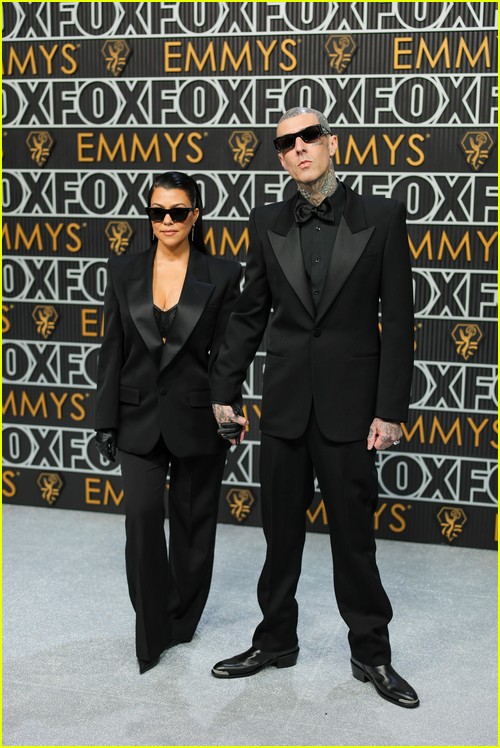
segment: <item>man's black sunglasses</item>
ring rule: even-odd
[[[147,207],[146,212],[150,220],[154,222],[163,222],[166,215],[170,215],[173,222],[185,222],[190,212],[194,211],[194,208],[180,207],[174,207],[170,209],[166,209],[159,207]]]
[[[323,135],[331,135],[331,132],[319,124],[315,125],[311,125],[297,132],[283,135],[273,140],[276,150],[281,151],[285,151],[291,149],[295,144],[296,138],[299,137],[306,143],[311,143],[318,139]]]

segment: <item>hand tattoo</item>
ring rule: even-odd
[[[237,421],[238,416],[234,412],[232,406],[228,405],[216,404],[212,404],[213,413],[219,425],[225,422],[233,421]]]
[[[403,434],[400,424],[396,422],[387,421],[379,418],[375,418],[369,428],[368,441],[368,448],[374,447],[378,450],[383,450],[399,442]]]
[[[243,440],[245,431],[248,425],[248,423],[241,410],[239,405],[235,404],[234,406],[214,403],[212,406],[213,412],[218,425],[218,434],[229,441],[234,445],[238,445]]]

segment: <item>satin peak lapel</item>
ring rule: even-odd
[[[211,283],[198,280],[188,267],[188,271],[184,283],[175,318],[170,328],[166,344],[163,347],[160,364],[160,370],[169,365],[182,348],[201,316],[214,290],[215,286]]]
[[[303,259],[300,242],[300,232],[298,227],[294,222],[285,237],[268,229],[268,235],[275,255],[287,279],[305,308],[312,317],[316,315],[311,297],[311,293],[304,268]]]
[[[126,283],[126,292],[129,303],[130,314],[141,336],[156,362],[158,362],[161,351],[162,344],[153,310],[152,277],[152,265],[154,257],[154,250],[149,257],[145,254],[144,261],[137,261],[136,274]]]
[[[364,250],[374,230],[374,226],[368,227],[356,233],[352,233],[343,216],[339,226],[329,265],[317,314],[317,322],[325,314],[337,296]]]

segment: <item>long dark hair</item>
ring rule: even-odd
[[[153,193],[156,188],[172,189],[182,189],[188,196],[191,203],[191,207],[199,209],[199,215],[194,226],[193,236],[191,242],[197,250],[205,254],[209,254],[204,241],[203,218],[203,206],[200,191],[198,185],[195,180],[183,172],[174,171],[170,171],[156,176],[148,194],[148,206],[151,206],[151,198]]]

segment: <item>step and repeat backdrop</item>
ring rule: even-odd
[[[495,2],[463,2],[179,2],[8,2],[3,5],[3,497],[9,503],[113,513],[124,512],[119,468],[103,465],[93,444],[93,413],[97,355],[102,338],[106,260],[113,254],[142,252],[149,245],[149,226],[143,210],[153,175],[172,168],[186,171],[200,183],[207,216],[206,242],[211,252],[245,265],[250,207],[289,197],[295,186],[279,165],[272,143],[276,121],[290,106],[307,105],[323,111],[340,139],[335,170],[354,190],[405,200],[414,275],[416,360],[411,409],[400,448],[379,454],[380,503],[374,520],[378,537],[484,548],[496,547],[497,426],[496,313],[497,275],[497,14]],[[258,475],[260,405],[265,345],[247,374],[244,405],[250,424],[245,444],[230,452],[220,499],[220,522],[260,525],[260,497]],[[327,521],[319,490],[308,513],[309,530],[325,532]]]

